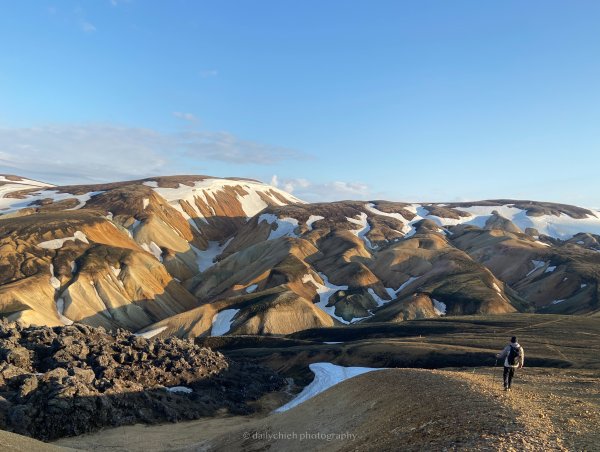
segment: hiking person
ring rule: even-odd
[[[505,391],[510,391],[513,377],[514,377],[515,369],[524,367],[524,350],[517,341],[517,337],[513,336],[510,343],[499,353],[496,356],[497,359],[505,358],[504,363],[504,369],[503,378]]]

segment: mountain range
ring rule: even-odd
[[[194,175],[157,177],[106,184],[59,186],[11,175],[0,175],[0,316],[26,324],[52,326],[81,323],[110,330],[126,329],[144,337],[177,336],[183,338],[225,335],[283,335],[314,328],[433,318],[449,315],[501,314],[514,312],[600,315],[600,211],[556,203],[501,199],[472,202],[434,203],[395,202],[379,200],[307,203],[282,190],[255,180]]]

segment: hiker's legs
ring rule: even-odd
[[[509,380],[510,371],[512,368],[505,366],[504,367],[504,371],[503,375],[504,387],[506,389],[510,387],[510,378]]]
[[[506,386],[510,389],[513,377],[514,377],[515,369],[514,367],[510,367],[508,371],[508,380],[505,379],[505,386],[507,380],[508,386]]]

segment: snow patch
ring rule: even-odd
[[[544,261],[534,260],[530,261],[533,263],[534,267],[533,269],[529,271],[526,275],[526,277],[530,275],[546,265],[546,262]]]
[[[345,367],[336,365],[331,363],[322,362],[320,363],[313,363],[309,365],[310,370],[314,373],[315,377],[313,381],[307,386],[291,401],[279,408],[274,412],[284,412],[310,399],[333,386],[346,380],[365,373],[384,369],[378,368],[356,367]]]
[[[76,231],[73,236],[63,238],[59,239],[54,239],[42,242],[36,245],[40,248],[54,250],[62,248],[65,242],[70,241],[74,241],[78,240],[84,243],[89,244],[89,242],[85,234],[80,231]]]
[[[54,276],[54,268],[53,264],[50,264],[49,270],[51,275],[50,280],[50,284],[55,290],[59,290],[61,286],[60,280]]]
[[[112,265],[108,267],[110,267],[111,271],[114,275],[116,277],[118,277],[119,276],[121,272],[121,268],[118,268],[112,266]]]
[[[446,304],[442,302],[435,299],[431,299],[434,305],[434,310],[437,315],[442,316],[446,315],[446,312],[447,308]]]
[[[558,299],[560,300],[555,300],[550,303],[553,305],[559,304],[565,301],[565,299]]]
[[[554,272],[556,268],[556,266],[551,266],[547,267],[544,273]]]
[[[194,391],[190,388],[183,386],[176,386],[172,387],[166,387],[165,390],[171,393],[184,393],[188,394],[193,392]]]
[[[228,309],[219,312],[213,317],[212,321],[211,336],[221,336],[228,333],[231,328],[233,321],[234,316],[239,312],[239,309]]]
[[[148,207],[150,200],[148,198],[144,198],[143,201],[143,210],[144,210]]]
[[[258,284],[253,284],[245,288],[246,293],[253,293],[258,288]]]
[[[259,216],[258,223],[260,223],[264,221],[271,225],[276,224],[277,228],[271,230],[269,236],[266,240],[273,240],[282,237],[297,237],[299,236],[293,232],[298,226],[298,220],[294,218],[287,217],[283,218],[279,218],[273,214],[263,214]]]
[[[206,250],[201,250],[197,248],[192,245],[190,245],[192,249],[196,255],[196,259],[199,271],[204,272],[215,264],[216,258],[220,255],[233,239],[233,237],[228,240],[221,246],[218,241],[209,241],[208,246]]]
[[[163,261],[162,252],[161,248],[153,241],[149,243],[151,244],[143,243],[140,245],[144,250],[154,255],[158,261],[162,262]]]
[[[324,219],[324,217],[322,216],[314,215],[310,215],[310,216],[306,222],[306,225],[309,231],[313,230],[313,224],[317,221]]]
[[[158,328],[147,331],[140,333],[135,333],[135,336],[144,338],[149,339],[159,334],[163,331],[167,329],[167,326],[163,326]]]

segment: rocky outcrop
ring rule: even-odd
[[[271,371],[251,364],[233,362],[222,355],[196,345],[192,341],[173,338],[161,339],[149,339],[120,330],[113,334],[108,334],[101,328],[92,328],[82,324],[60,327],[24,327],[19,324],[2,321],[0,325],[0,428],[44,440],[80,434],[108,426],[115,426],[140,422],[150,423],[191,419],[214,414],[218,410],[234,413],[249,413],[252,409],[248,403],[267,392],[281,388],[285,382]]]

